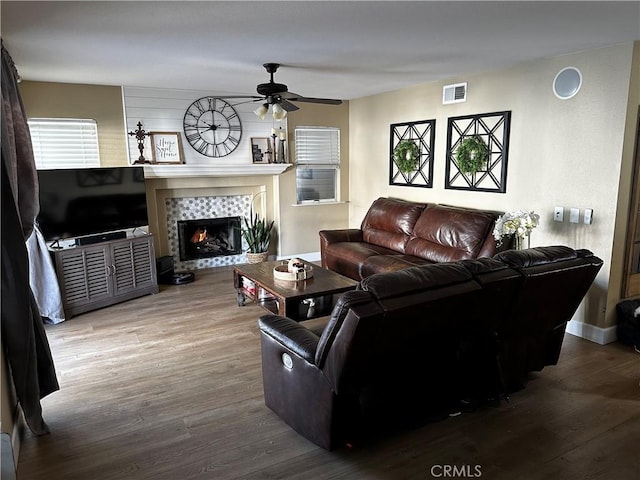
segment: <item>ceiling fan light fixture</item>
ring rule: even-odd
[[[283,109],[281,105],[277,103],[275,103],[272,108],[273,112],[273,118],[276,120],[282,120],[287,116],[287,112]]]
[[[264,120],[268,112],[269,104],[265,103],[261,105],[255,110],[254,109],[254,114],[260,118],[262,120]]]
[[[262,83],[257,85],[257,91],[262,97],[250,96],[241,96],[233,98],[250,98],[254,101],[261,101],[263,104],[254,110],[254,114],[263,121],[271,108],[272,118],[277,121],[283,121],[287,116],[289,112],[296,111],[300,108],[293,102],[300,102],[324,104],[329,105],[338,105],[342,104],[342,100],[319,98],[304,97],[289,91],[287,85],[274,82],[274,74],[278,69],[281,64],[271,63],[265,63],[264,66],[270,78],[268,83]]]

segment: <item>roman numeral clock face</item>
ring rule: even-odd
[[[236,149],[242,136],[242,128],[240,119],[234,108],[224,100],[213,97],[203,97],[192,103],[185,112],[183,126],[185,136],[190,145],[201,154],[210,157],[223,157],[228,155]]]

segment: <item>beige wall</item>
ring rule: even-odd
[[[349,117],[349,101],[339,106],[332,106],[304,103],[299,110],[288,114],[290,164],[294,162],[294,131],[297,126],[322,126],[339,128],[341,141],[340,194],[341,203],[317,205],[296,205],[295,168],[291,168],[278,177],[278,183],[280,207],[280,224],[283,232],[279,237],[279,254],[284,257],[320,252],[318,230],[346,228],[348,224],[348,204],[344,203],[349,199],[349,140],[350,136]]]
[[[120,87],[108,86],[22,81],[19,86],[28,118],[87,118],[96,120],[98,127],[100,157],[102,166],[124,166],[128,164],[126,137],[123,108],[122,92]]]
[[[0,430],[6,433],[13,434],[17,404],[13,389],[13,383],[8,374],[8,367],[5,359],[4,348],[0,352],[0,390],[2,393],[0,400]]]
[[[4,352],[4,347],[0,351],[0,432],[11,435],[11,443],[13,452],[14,462],[17,463],[21,445],[22,431],[24,423],[20,408],[18,404],[13,381],[10,377],[7,363]]]
[[[531,235],[531,246],[560,244],[589,249],[604,260],[605,264],[575,319],[600,327],[614,324],[613,298],[620,295],[618,286],[608,295],[609,279],[619,277],[622,266],[619,255],[613,255],[619,185],[628,183],[629,179],[621,176],[622,166],[627,172],[631,154],[623,146],[627,124],[633,45],[628,44],[526,63],[508,69],[450,79],[446,82],[427,84],[385,94],[354,100],[350,103],[350,226],[358,226],[372,200],[380,196],[391,196],[409,199],[507,211],[519,209],[533,210],[541,215],[541,224]],[[447,117],[503,110],[512,110],[507,187],[505,194],[444,190]],[[430,189],[388,186],[389,123],[436,119],[434,187]],[[577,66],[583,73],[583,87],[575,98],[563,101],[554,96],[551,87],[555,74],[565,66]],[[559,223],[552,220],[553,206],[595,209],[593,225]],[[468,81],[468,99],[466,103],[442,105],[442,85]]]

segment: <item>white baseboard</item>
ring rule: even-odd
[[[567,333],[586,339],[601,345],[603,345],[617,341],[617,327],[615,326],[604,328],[598,327],[573,320],[567,323],[566,332]]]

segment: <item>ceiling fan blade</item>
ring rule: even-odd
[[[300,108],[295,105],[284,99],[281,99],[280,103],[283,109],[288,112],[299,110],[299,109]]]
[[[252,99],[264,99],[264,97],[255,95],[226,95],[222,96],[214,96],[211,98],[228,99],[245,99],[243,98]]]
[[[223,96],[215,96],[212,98],[217,98],[225,100],[235,100],[248,99],[246,100],[233,103],[232,102],[232,106],[248,103],[261,101],[265,102],[266,101],[264,97],[253,95],[227,95]]]
[[[287,96],[288,101],[300,102],[313,103],[333,105],[338,105],[342,104],[342,100],[334,99],[318,98],[298,96],[294,94],[296,96]]]
[[[266,100],[262,97],[226,97],[224,98],[231,99],[237,99],[248,98],[248,100],[241,101],[233,103],[232,102],[232,106],[242,105],[244,104],[261,102],[266,103]]]
[[[301,97],[302,96],[298,94],[290,91],[286,91],[288,92],[284,92],[280,93],[280,95],[283,99],[284,98],[288,99]]]

